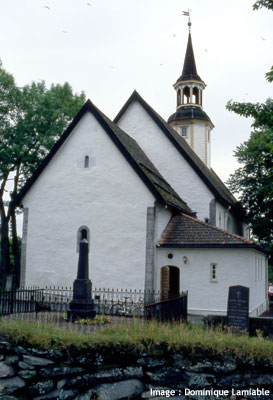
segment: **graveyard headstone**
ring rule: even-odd
[[[238,285],[229,287],[228,303],[227,312],[227,326],[232,327],[239,332],[244,331],[249,332],[249,288],[242,286]]]

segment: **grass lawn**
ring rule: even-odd
[[[131,324],[120,325],[116,324],[109,324],[93,333],[87,334],[78,333],[73,330],[57,328],[53,325],[36,322],[25,322],[13,320],[9,321],[1,320],[0,325],[0,336],[16,345],[22,345],[41,348],[68,349],[72,347],[80,350],[89,348],[119,350],[129,352],[146,351],[152,354],[163,354],[167,351],[173,352],[177,351],[185,353],[197,353],[201,351],[214,356],[228,355],[238,357],[244,360],[255,360],[273,363],[273,342],[261,336],[251,337],[244,335],[237,336],[218,328],[209,328],[203,325],[179,323],[160,323],[152,322],[140,323],[136,321]]]

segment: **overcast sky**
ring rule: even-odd
[[[45,80],[47,84],[69,82],[76,93],[84,91],[87,97],[109,117],[113,119],[134,89],[166,120],[175,111],[176,97],[172,85],[181,74],[188,36],[187,18],[181,15],[183,10],[191,9],[193,45],[198,73],[207,85],[203,95],[204,109],[216,127],[212,132],[212,167],[225,182],[237,165],[233,156],[233,150],[250,136],[250,121],[226,111],[225,106],[228,100],[262,102],[272,94],[272,86],[265,79],[265,73],[272,65],[273,26],[272,11],[266,10],[252,11],[253,0],[67,0],[0,0],[0,55],[4,68],[14,76],[18,85],[24,85],[33,81]]]

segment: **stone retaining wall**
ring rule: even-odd
[[[128,398],[149,399],[153,398],[190,399],[225,399],[230,398],[233,391],[252,388],[255,390],[260,389],[262,395],[251,397],[236,396],[232,398],[267,399],[273,399],[273,394],[265,395],[265,390],[270,390],[273,385],[273,364],[268,362],[253,362],[236,359],[227,355],[225,359],[210,355],[193,353],[189,355],[174,353],[171,349],[163,348],[153,354],[137,351],[133,349],[126,351],[121,347],[117,349],[101,348],[86,349],[80,351],[73,347],[66,351],[52,350],[41,350],[33,348],[15,347],[3,340],[0,343],[0,399],[4,400],[25,399],[61,399],[87,400],[94,398],[113,400]],[[229,390],[229,396],[200,396],[196,390],[211,389],[216,390]],[[185,394],[185,387],[196,391],[191,398]],[[163,398],[152,396],[151,390],[158,390],[157,394],[163,394]]]

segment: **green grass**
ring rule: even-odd
[[[148,352],[152,354],[165,354],[169,352],[178,351],[185,353],[197,353],[201,351],[213,356],[234,356],[246,361],[253,360],[268,362],[273,362],[273,342],[262,337],[249,337],[244,335],[238,336],[225,332],[219,328],[214,329],[198,325],[177,323],[173,324],[163,324],[151,322],[145,324],[136,322],[131,324],[117,325],[107,325],[102,329],[89,334],[83,334],[70,330],[61,329],[51,325],[34,322],[8,321],[1,320],[0,325],[0,336],[10,341],[15,345],[28,345],[33,347],[63,349],[76,348],[80,350],[90,348],[118,351],[135,352],[139,350]]]

